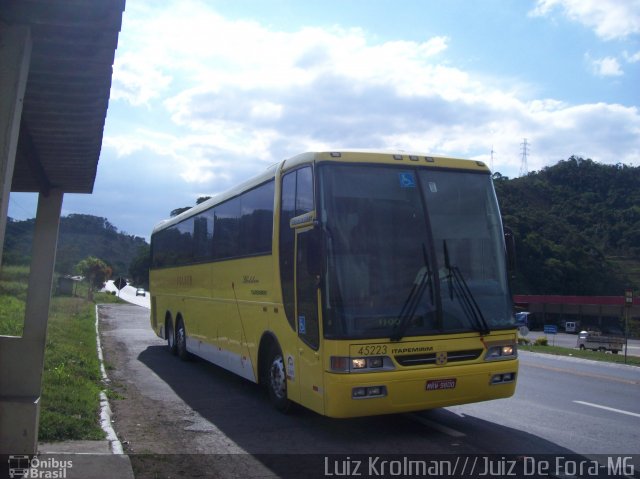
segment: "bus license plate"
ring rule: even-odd
[[[450,378],[448,379],[443,379],[431,380],[427,381],[426,386],[427,391],[439,390],[450,389],[454,389],[456,386],[456,378]]]

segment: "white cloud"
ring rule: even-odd
[[[143,56],[136,55],[129,53],[124,53],[114,65],[113,83],[111,93],[111,99],[116,100],[123,99],[133,106],[148,105],[150,101],[159,98],[163,93],[167,91],[171,83],[172,77],[162,72],[161,69]]]
[[[547,16],[557,9],[561,10],[563,14],[571,20],[578,22],[594,30],[597,35],[606,40],[621,38],[640,33],[640,0],[537,0],[536,7],[529,13],[534,16]]]
[[[628,63],[635,63],[640,62],[640,51],[637,52],[633,54],[631,54],[625,51],[623,55],[625,59]]]
[[[586,54],[587,61],[589,61],[591,70],[595,75],[604,77],[611,76],[620,76],[625,75],[617,59],[613,57],[607,57],[596,59],[592,59]]]
[[[163,111],[168,123],[105,136],[105,146],[125,156],[143,152],[164,158],[154,170],[197,186],[197,191],[216,190],[247,177],[271,163],[305,150],[348,148],[396,148],[488,160],[492,145],[496,152],[496,169],[518,171],[522,138],[527,137],[532,146],[531,170],[578,152],[602,162],[638,163],[640,119],[637,109],[605,104],[573,106],[552,98],[525,98],[525,86],[516,82],[506,90],[501,79],[482,77],[451,65],[445,55],[451,38],[440,36],[417,41],[374,42],[365,31],[358,29],[304,27],[291,32],[273,31],[255,22],[226,20],[203,3],[187,0],[173,3],[170,8],[145,12],[144,20],[134,13],[145,4],[132,2],[131,23],[123,29],[120,56],[116,63],[113,98],[133,109],[150,104]],[[618,76],[623,72],[616,58],[588,59],[599,75]],[[540,13],[560,4],[550,0],[537,3]],[[615,136],[615,142],[608,140],[606,134]]]

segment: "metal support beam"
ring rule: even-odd
[[[17,157],[23,156],[25,161],[29,167],[32,175],[38,183],[39,192],[47,196],[52,188],[51,184],[34,145],[32,136],[24,120],[21,123],[20,134],[18,142],[18,148]]]
[[[63,196],[63,191],[51,190],[49,196],[39,195],[26,305],[23,337],[12,337],[0,336],[0,454],[36,454],[37,448],[41,390],[48,317],[53,278],[58,233]]]
[[[9,195],[11,190],[22,112],[24,96],[27,82],[32,47],[29,28],[21,26],[8,26],[0,22],[0,166],[0,265],[1,265],[7,219]]]

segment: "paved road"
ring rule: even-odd
[[[640,368],[636,367],[524,352],[520,352],[521,365],[517,393],[512,399],[448,408],[465,416],[505,425],[517,430],[531,434],[525,443],[513,444],[513,438],[492,434],[490,440],[500,451],[549,452],[540,449],[539,439],[546,439],[552,450],[564,448],[582,454],[609,454],[620,452],[640,454]]]
[[[219,466],[221,476],[233,473],[238,477],[285,475],[282,464],[274,463],[274,454],[410,454],[582,454],[640,454],[640,368],[526,353],[521,353],[521,371],[516,395],[509,399],[447,408],[407,415],[337,420],[322,417],[301,408],[286,416],[275,412],[258,386],[203,361],[182,362],[167,352],[164,342],[155,336],[149,326],[148,309],[124,305],[102,305],[100,309],[102,338],[107,362],[113,366],[110,374],[125,398],[114,402],[116,430],[130,453],[175,454],[163,457],[163,468],[186,467],[195,475],[199,467],[208,471]],[[245,459],[242,464],[200,463],[212,453],[234,454]],[[142,461],[132,456],[134,466]]]
[[[115,283],[111,280],[106,283],[104,290],[112,292],[116,292],[119,298],[129,303],[149,309],[150,307],[150,293],[146,290],[144,296],[140,296],[136,294],[137,288],[129,284],[119,291],[114,284]]]

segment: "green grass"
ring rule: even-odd
[[[53,297],[50,306],[42,390],[39,435],[41,441],[104,439],[104,433],[99,424],[99,393],[103,389],[96,349],[95,324],[95,303],[86,301],[86,288],[78,284],[77,297]],[[28,275],[28,267],[3,266],[0,278],[0,334],[21,336],[23,328],[25,303]],[[97,292],[94,297],[96,302],[119,302],[115,296]]]
[[[518,345],[519,350],[555,355],[568,356],[585,359],[595,360],[599,361],[625,364],[624,353],[614,354],[587,350],[583,351],[578,349],[566,348],[558,346],[526,345]],[[640,357],[634,356],[627,356],[627,364],[636,366],[640,366]]]
[[[103,387],[101,381],[99,363],[96,351],[95,322],[95,305],[81,298],[62,297],[53,299],[50,310],[45,359],[39,436],[41,441],[51,441],[75,439],[104,439],[104,433],[99,425],[99,394]]]
[[[126,302],[115,295],[108,293],[103,293],[97,292],[99,293],[94,293],[94,303],[99,304],[113,303],[126,304]]]
[[[17,266],[3,266],[0,277],[0,335],[21,336],[23,331],[26,295],[29,271],[29,267]]]
[[[0,297],[0,334],[11,336],[21,336],[23,331],[25,308],[25,302],[9,295],[3,294]]]

